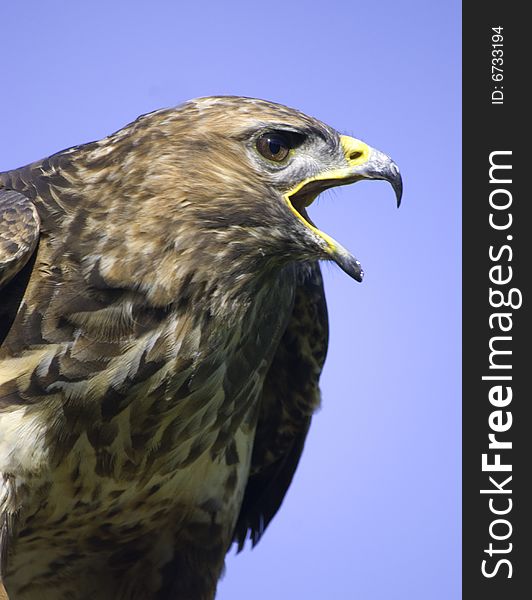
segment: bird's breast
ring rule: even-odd
[[[204,328],[185,328],[173,314],[163,329],[148,332],[91,377],[74,381],[52,380],[50,401],[37,406],[24,430],[39,440],[40,471],[19,473],[27,494],[23,525],[11,569],[23,569],[35,537],[48,539],[57,550],[56,561],[65,553],[89,556],[95,552],[115,552],[117,539],[123,543],[144,540],[162,530],[158,560],[163,562],[181,528],[193,523],[222,527],[224,538],[231,535],[248,478],[252,448],[263,383],[293,302],[292,278],[286,277],[260,289],[239,318],[211,323],[209,336]],[[33,368],[45,377],[54,360],[44,355]],[[0,458],[4,463],[9,454],[11,471],[18,471],[12,446]],[[28,445],[18,446],[20,452]]]

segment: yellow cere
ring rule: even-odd
[[[341,145],[344,151],[345,156],[348,162],[349,166],[357,166],[367,161],[370,154],[370,149],[368,145],[361,141],[349,136],[341,135],[340,138]]]
[[[323,239],[327,244],[330,252],[334,253],[337,249],[335,241],[329,236],[311,224],[295,209],[290,200],[290,196],[294,195],[306,185],[312,181],[316,181],[336,179],[342,179],[350,175],[350,168],[364,163],[369,159],[370,149],[368,145],[361,141],[349,136],[341,135],[340,142],[343,149],[348,166],[347,167],[325,171],[313,177],[307,178],[303,180],[285,194],[284,197],[286,203],[295,216],[317,235]]]

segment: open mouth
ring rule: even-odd
[[[291,211],[306,227],[314,233],[328,258],[334,261],[340,268],[357,281],[361,282],[364,275],[360,262],[345,248],[328,235],[317,228],[308,216],[306,209],[322,191],[333,187],[350,184],[363,179],[371,179],[384,180],[391,184],[399,207],[403,189],[401,176],[397,166],[390,157],[358,140],[347,136],[340,136],[340,144],[344,152],[344,161],[340,168],[329,170],[310,178],[304,179],[293,188],[284,194],[284,200]]]
[[[289,194],[289,199],[293,206],[300,212],[310,205],[317,197],[322,192],[333,187],[349,183],[349,181],[329,178],[330,179],[315,179],[304,182]]]
[[[306,209],[317,197],[322,192],[333,187],[354,182],[358,178],[342,177],[329,177],[325,173],[323,178],[317,178],[309,180],[305,180],[299,184],[295,188],[284,195],[285,201],[293,214],[309,229],[325,243],[325,251],[338,266],[357,281],[361,283],[364,274],[359,261],[334,239],[316,227],[308,214]]]

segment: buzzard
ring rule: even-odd
[[[0,551],[2,580],[11,600],[205,600],[213,598],[228,547],[258,541],[281,504],[297,466],[319,395],[318,381],[327,349],[327,311],[318,260],[330,260],[359,282],[363,275],[359,261],[312,222],[306,209],[322,190],[364,179],[389,180],[400,202],[402,186],[398,169],[388,156],[296,110],[261,100],[239,97],[208,97],[145,115],[103,140],[77,146],[18,169],[0,173]]]

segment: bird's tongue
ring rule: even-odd
[[[347,274],[358,282],[362,282],[364,276],[364,272],[359,261],[344,247],[335,240],[326,235],[331,239],[335,247],[335,251],[331,255],[332,260]],[[314,228],[319,229],[311,219],[308,214],[305,207],[300,207],[298,211],[304,219],[314,227]]]

